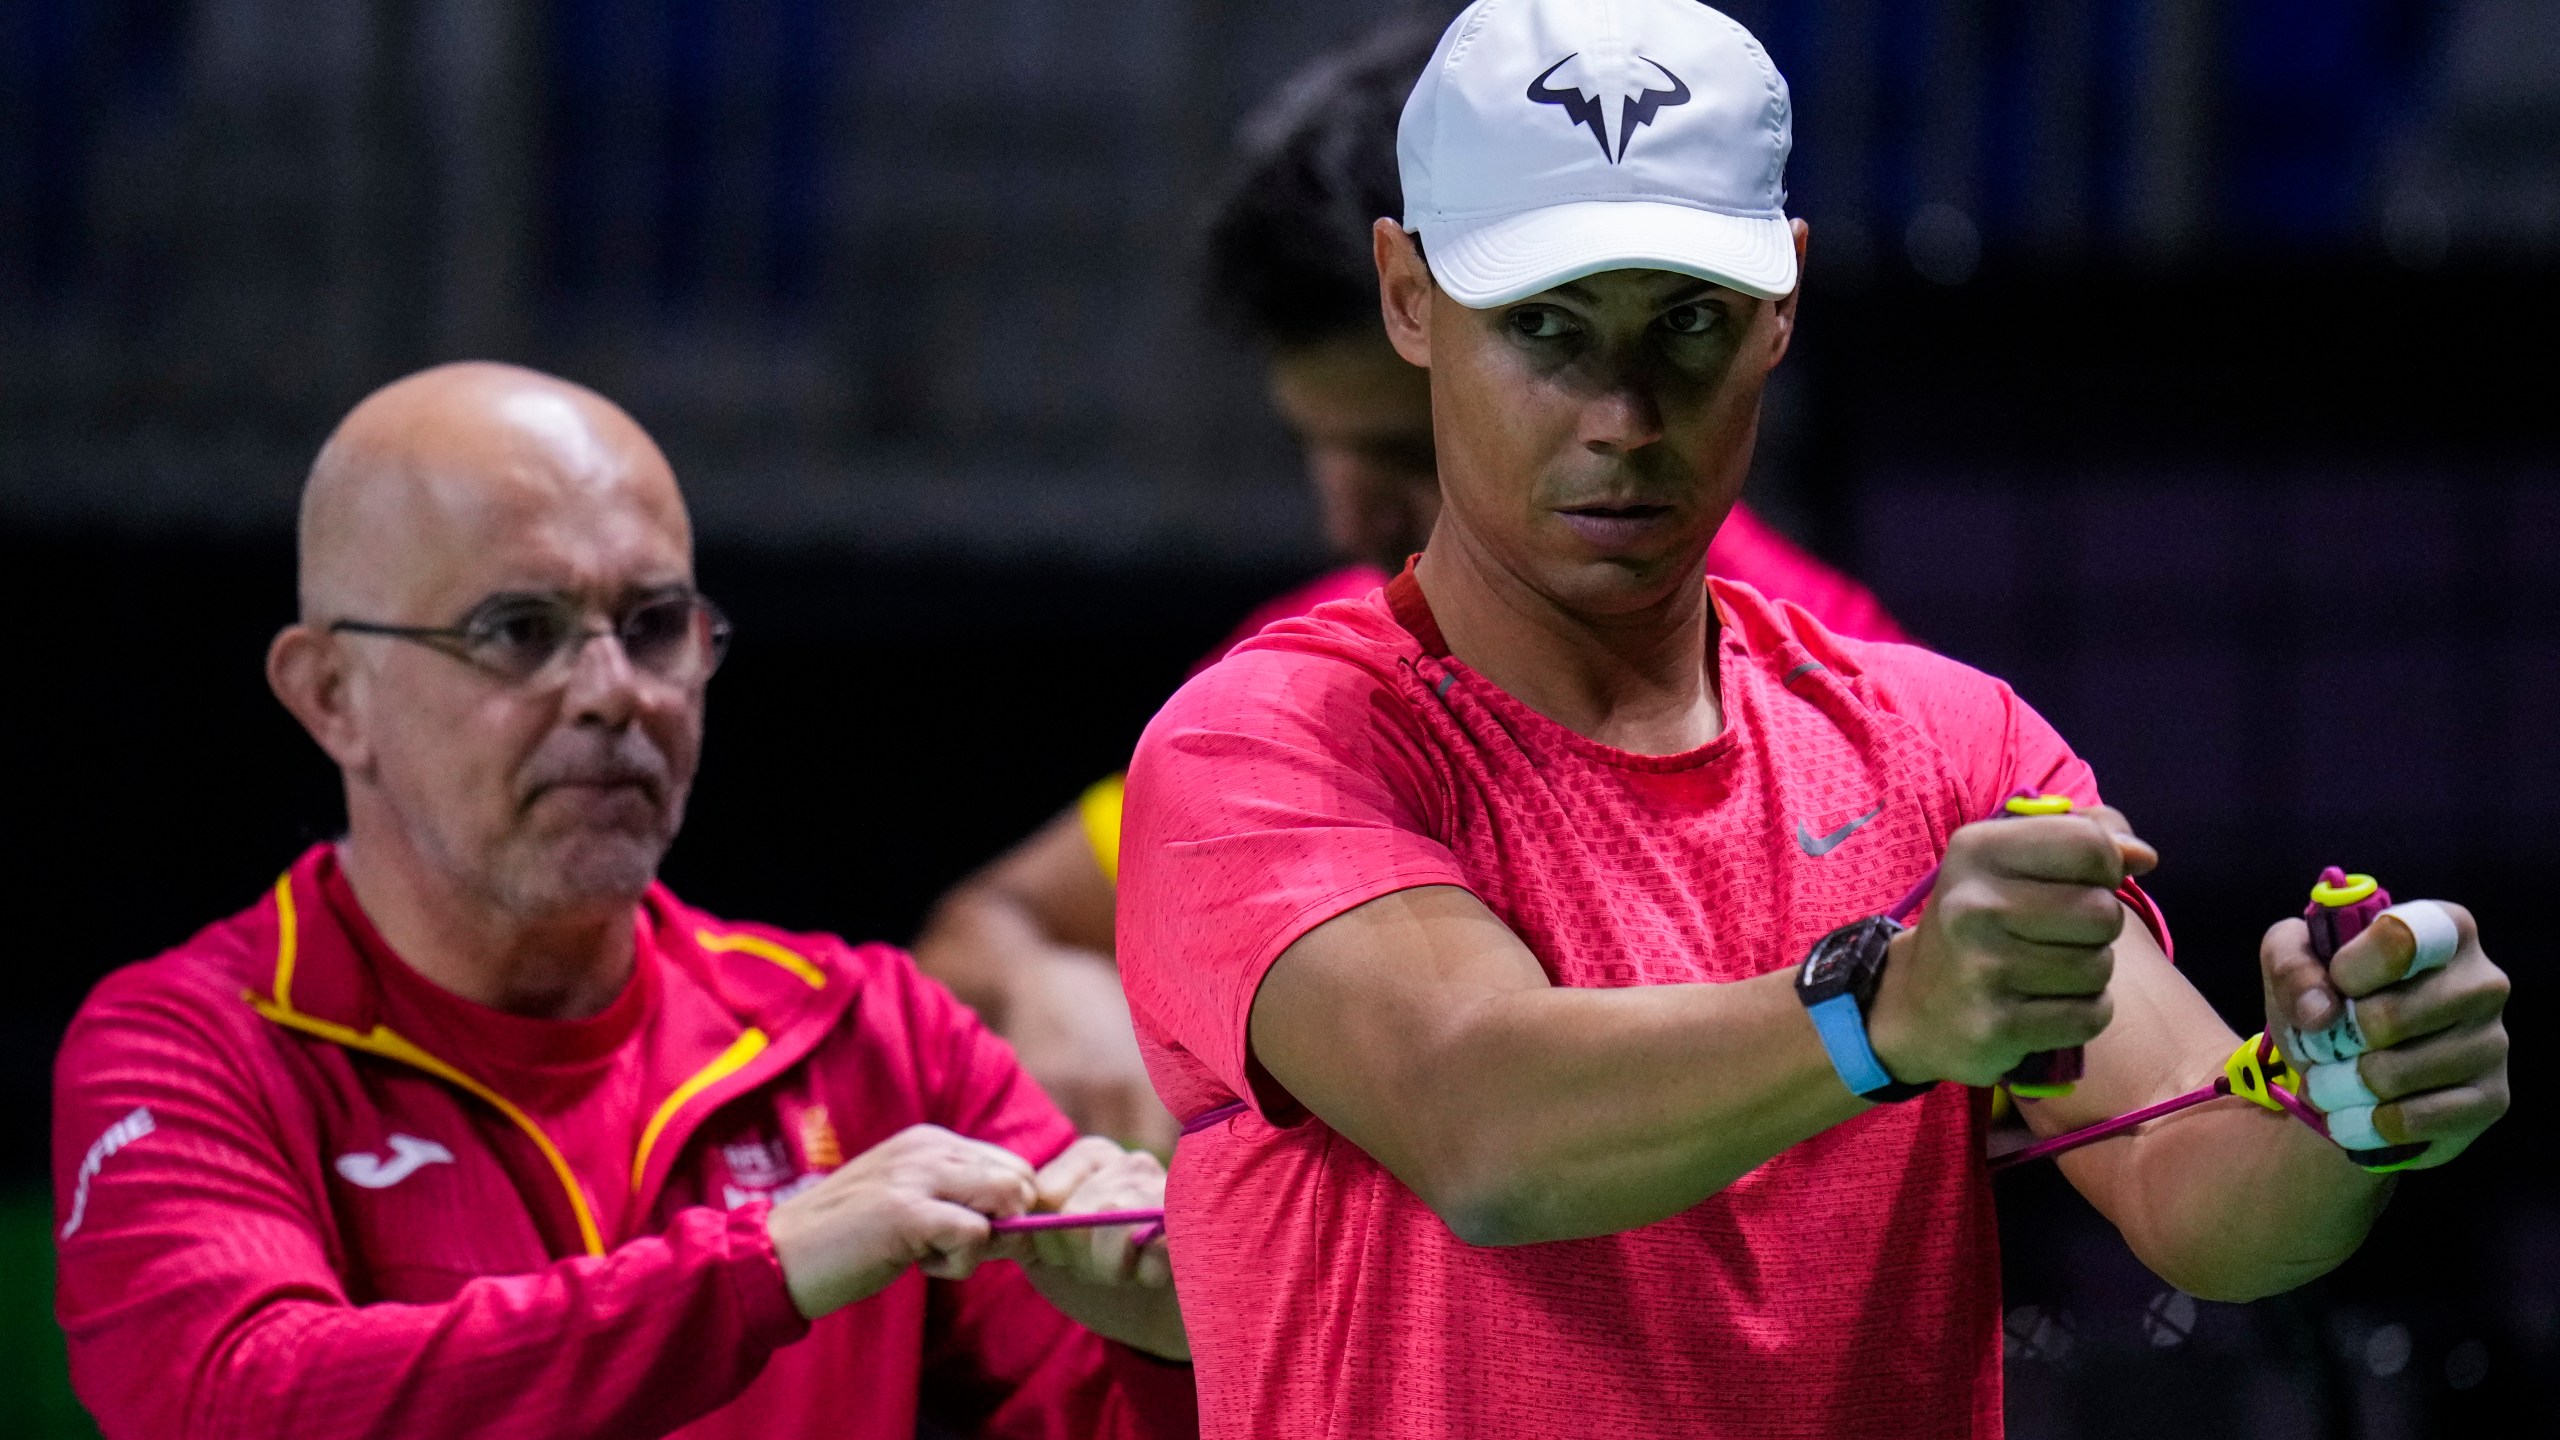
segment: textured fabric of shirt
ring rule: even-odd
[[[2000,1422],[1998,1268],[1978,1097],[1955,1085],[1869,1112],[1787,1150],[1679,1216],[1611,1237],[1504,1248],[1465,1245],[1397,1178],[1284,1095],[1257,1094],[1248,1080],[1248,1015],[1264,971],[1290,943],[1321,922],[1398,888],[1464,886],[1519,936],[1558,986],[1733,982],[1799,963],[1817,937],[1889,905],[1941,854],[1949,835],[2020,786],[2097,799],[2089,769],[2002,683],[1912,646],[1851,640],[1739,583],[1710,582],[1721,620],[1713,651],[1724,731],[1688,754],[1644,757],[1597,743],[1541,716],[1447,655],[1409,571],[1384,591],[1270,627],[1185,687],[1148,728],[1130,773],[1118,949],[1135,1022],[1159,1092],[1186,1119],[1243,1099],[1248,1108],[1181,1141],[1169,1191],[1176,1272],[1200,1377],[1204,1433],[1216,1436],[1948,1436],[1997,1434]]]
[[[922,1415],[956,1433],[1035,1437],[1181,1435],[1194,1428],[1190,1373],[1097,1339],[1056,1312],[1008,1262],[952,1284],[910,1272],[879,1294],[811,1324],[796,1313],[764,1227],[768,1205],[913,1123],[932,1122],[1044,1162],[1073,1138],[1070,1126],[973,1016],[893,949],[719,921],[654,888],[641,908],[634,977],[600,1016],[560,1025],[496,1013],[439,990],[388,950],[361,912],[326,846],[307,853],[263,901],[159,958],[115,973],[82,1006],[57,1060],[54,1120],[60,1314],[77,1391],[112,1437],[661,1437],[744,1440],[806,1435],[911,1440]]]

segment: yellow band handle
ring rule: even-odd
[[[2269,1043],[2262,1032],[2243,1041],[2226,1060],[2225,1071],[2232,1093],[2271,1111],[2285,1114],[2285,1107],[2269,1093],[2269,1084],[2281,1086],[2290,1093],[2298,1094],[2302,1087],[2300,1078],[2280,1049]]]
[[[2034,796],[2016,796],[2006,801],[2004,807],[2008,814],[2020,816],[2035,816],[2073,813],[2075,806],[2070,796],[2055,794],[2042,794]]]
[[[2355,904],[2374,894],[2379,887],[2375,878],[2368,874],[2357,873],[2346,875],[2344,885],[2333,886],[2324,881],[2315,884],[2310,893],[2314,903],[2327,908],[2336,908]]]

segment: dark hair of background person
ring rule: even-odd
[[[1236,164],[1214,200],[1205,230],[1201,296],[1212,320],[1269,349],[1283,349],[1378,326],[1378,299],[1369,236],[1374,219],[1404,213],[1396,149],[1396,128],[1406,99],[1458,4],[1416,4],[1297,72],[1249,115],[1239,128]]]

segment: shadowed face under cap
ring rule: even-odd
[[[328,632],[340,620],[449,628],[505,596],[565,598],[583,609],[588,630],[602,631],[637,602],[691,590],[691,537],[682,499],[665,458],[629,415],[589,390],[519,367],[474,362],[434,368],[391,384],[357,405],[322,449],[304,495],[301,529],[302,642],[325,646],[332,679],[308,708],[277,685],[346,773],[352,842],[369,850],[397,849],[506,911],[537,914],[629,903],[644,890],[679,826],[701,739],[703,684],[676,684],[635,666],[617,640],[599,637],[533,680],[509,679],[446,649],[375,635]],[[270,670],[289,669],[284,641]]]

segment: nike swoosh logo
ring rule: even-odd
[[[455,1158],[447,1148],[436,1142],[402,1134],[392,1134],[387,1140],[394,1157],[387,1162],[372,1153],[354,1152],[339,1156],[334,1167],[344,1179],[362,1188],[380,1190],[396,1185],[430,1163],[454,1163]]]
[[[1857,830],[1880,815],[1883,807],[1879,806],[1865,814],[1852,819],[1825,835],[1816,838],[1800,820],[1796,832],[1798,842],[1805,855],[1820,858],[1835,849]]]

